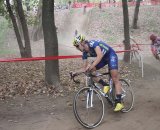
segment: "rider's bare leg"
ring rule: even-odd
[[[121,84],[119,80],[119,75],[118,70],[114,69],[114,70],[109,71],[111,72],[111,76],[113,81],[115,85],[116,95],[115,103],[116,103],[114,110],[116,112],[122,110],[124,108],[124,104],[123,106],[121,96],[122,88]]]
[[[115,85],[116,93],[116,95],[120,95],[122,90],[121,89],[121,84],[119,80],[119,75],[118,70],[115,69],[110,71],[111,72],[111,76],[113,81]]]
[[[98,83],[100,83],[104,88],[104,86],[108,86],[108,84],[104,81],[102,81],[104,80],[98,77],[94,77],[93,80]],[[96,75],[96,68],[95,66],[92,70],[92,73]]]

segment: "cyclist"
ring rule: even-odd
[[[160,59],[159,58],[158,54],[160,54],[160,37],[155,36],[157,35],[152,34],[150,35],[151,45],[151,50],[153,54],[156,59]]]
[[[78,35],[74,37],[73,45],[79,50],[82,52],[82,58],[84,63],[82,64],[84,65],[81,69],[76,72],[74,72],[75,75],[83,72],[90,71],[94,71],[98,70],[102,68],[106,65],[108,64],[109,69],[111,73],[111,76],[115,85],[116,93],[116,101],[115,99],[116,105],[114,109],[115,112],[118,111],[122,110],[124,107],[124,106],[121,102],[121,84],[119,80],[118,67],[118,58],[115,52],[112,48],[102,41],[98,40],[94,40],[88,41],[84,39],[86,38],[82,35]],[[95,61],[90,65],[87,60],[88,57],[96,57]],[[107,86],[107,83],[100,79],[95,80],[103,86]]]

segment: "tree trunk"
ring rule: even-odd
[[[11,18],[14,29],[16,36],[19,48],[21,56],[21,57],[25,57],[26,56],[24,46],[23,48],[23,43],[19,32],[17,24],[16,19],[11,8],[10,1],[11,0],[6,0],[6,7],[9,13],[10,17]]]
[[[25,0],[25,4],[27,11],[30,11],[30,5],[29,7],[30,0]]]
[[[24,40],[23,31],[21,22],[18,14],[16,10],[16,19],[18,27],[18,31],[19,30],[22,41]]]
[[[129,20],[128,11],[128,7],[127,0],[122,0],[123,8],[123,13],[124,27],[124,40],[125,38],[124,42],[125,50],[130,50],[131,46],[130,48],[130,41],[129,26]],[[130,52],[125,52],[124,54],[124,58],[122,59],[126,62],[129,62],[130,56]]]
[[[140,4],[140,0],[137,0],[136,3],[136,5],[134,13],[133,24],[132,25],[133,29],[137,29],[138,28],[137,24],[139,11]]]
[[[42,0],[39,0],[38,12],[37,13],[36,21],[33,28],[32,35],[32,39],[33,41],[37,41],[43,38],[43,34],[42,23]]]
[[[45,50],[45,56],[57,56],[58,54],[58,41],[57,37],[55,24],[54,17],[54,0],[43,0],[42,7],[42,22],[44,38]],[[47,83],[52,85],[59,86],[59,80],[60,82],[59,75],[59,61],[57,60],[46,60],[45,63],[45,75],[46,81]]]
[[[25,50],[27,55],[25,56],[28,57],[32,57],[31,51],[30,40],[29,36],[28,29],[26,21],[24,14],[24,12],[22,6],[22,1],[20,0],[16,0],[17,4],[17,10],[21,23],[23,31],[23,33],[25,44]]]

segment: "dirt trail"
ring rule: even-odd
[[[80,54],[80,52],[75,49],[72,44],[75,33],[75,29],[76,30],[81,34],[85,34],[85,29],[86,31],[85,27],[88,21],[87,14],[89,12],[86,12],[86,14],[83,14],[83,10],[81,9],[74,9],[74,12],[69,12],[68,17],[66,17],[63,28],[62,26],[63,30],[58,31],[59,45],[60,55],[71,54]]]

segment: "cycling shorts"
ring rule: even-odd
[[[96,69],[98,70],[102,68],[106,65],[108,64],[108,66],[109,70],[113,70],[114,69],[118,70],[118,58],[115,52],[110,52],[109,54],[105,56],[104,54],[104,56],[100,62],[96,65]]]

